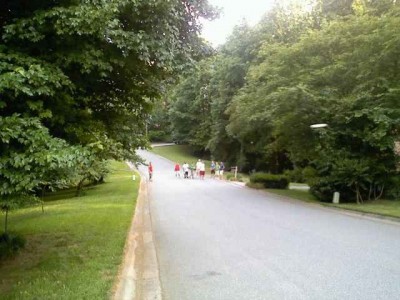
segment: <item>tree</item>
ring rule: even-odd
[[[266,153],[267,160],[270,148],[287,154],[293,164],[303,166],[313,163],[317,168],[324,187],[335,188],[345,191],[349,183],[357,200],[370,198],[369,193],[380,195],[386,177],[397,176],[394,143],[398,139],[399,125],[398,92],[399,88],[398,55],[399,40],[396,32],[399,25],[398,11],[394,10],[383,17],[366,15],[349,17],[345,20],[339,19],[323,26],[322,30],[314,30],[292,45],[266,44],[260,52],[260,56],[263,61],[250,69],[247,75],[247,83],[231,104],[231,120],[228,127],[231,132],[239,136],[248,144],[248,138],[257,139],[259,154]],[[331,131],[338,132],[329,148],[340,155],[325,155],[323,159],[317,159],[316,149],[318,142],[311,133],[309,125],[323,121],[330,124]],[[348,163],[340,163],[343,158]],[[350,180],[352,174],[357,177]],[[247,124],[241,127],[247,119]]]
[[[59,151],[69,146],[62,140],[51,137],[47,129],[35,118],[22,118],[18,115],[14,115],[9,117],[0,117],[0,193],[1,197],[0,206],[2,211],[6,213],[5,224],[5,230],[7,233],[8,212],[13,209],[26,205],[37,202],[34,192],[39,186],[44,184],[50,177],[49,171],[59,168],[73,167],[74,161]],[[53,177],[52,181],[59,180],[62,178]]]
[[[199,18],[214,18],[215,12],[205,1],[134,1],[130,0],[94,1],[87,0],[33,1],[18,0],[7,2],[0,15],[0,91],[2,95],[0,102],[1,114],[7,116],[17,113],[41,118],[52,135],[66,140],[70,143],[84,145],[96,142],[100,135],[124,150],[117,153],[128,159],[136,147],[145,143],[144,129],[145,117],[151,109],[153,100],[161,95],[163,80],[178,73],[207,50],[198,35],[200,29]]]
[[[195,151],[201,152],[205,150],[209,138],[211,121],[210,109],[211,97],[211,93],[210,82],[212,70],[212,65],[207,59],[198,64],[191,75],[182,81],[172,95],[171,100],[171,107],[169,112],[172,128],[172,133],[173,139],[182,142],[189,142],[195,149]]]

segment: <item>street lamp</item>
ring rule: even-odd
[[[328,127],[328,124],[324,123],[317,123],[319,124],[314,124],[310,125],[310,128],[313,129],[317,129],[324,128]],[[334,192],[332,202],[335,204],[339,204],[340,198],[340,193],[338,192]]]
[[[314,124],[310,125],[310,128],[314,129],[323,128],[327,127],[329,125],[325,123],[317,123],[319,124]]]

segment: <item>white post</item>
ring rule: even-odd
[[[132,178],[133,181],[137,180],[136,179],[136,175],[133,175]]]
[[[340,194],[339,192],[334,192],[333,199],[333,203],[335,204],[339,204]]]
[[[235,181],[237,179],[237,175],[238,167],[236,166],[234,170],[236,171],[234,171],[234,175]]]

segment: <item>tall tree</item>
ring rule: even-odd
[[[129,0],[95,1],[89,0],[31,1],[8,1],[0,16],[0,91],[2,95],[0,106],[2,115],[22,114],[26,116],[38,116],[50,130],[51,134],[74,143],[86,144],[94,142],[105,136],[102,140],[117,144],[123,150],[118,153],[126,157],[139,145],[144,143],[144,118],[150,110],[153,100],[161,95],[163,80],[176,74],[193,60],[201,56],[204,48],[198,35],[200,29],[199,18],[214,18],[214,10],[204,0],[192,1],[135,1]]]

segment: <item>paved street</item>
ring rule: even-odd
[[[347,215],[331,210],[295,201],[284,200],[261,191],[253,190],[222,181],[210,179],[208,174],[205,180],[176,179],[174,175],[172,162],[144,151],[139,151],[140,155],[151,161],[154,167],[154,181],[149,183],[149,193],[154,234],[160,269],[163,298],[169,300],[246,299],[400,299],[400,224]]]

